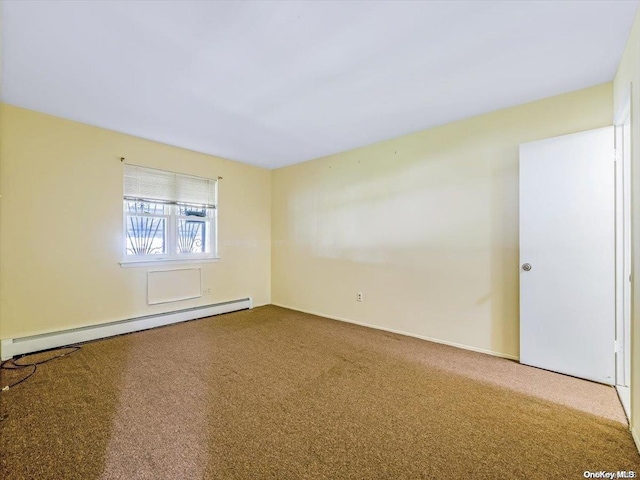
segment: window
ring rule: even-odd
[[[206,259],[216,257],[217,180],[126,164],[124,164],[124,263],[135,262]]]

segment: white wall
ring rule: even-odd
[[[6,339],[113,321],[252,296],[256,306],[270,303],[271,171],[177,148],[3,104],[0,110],[1,225],[0,238],[0,338]],[[122,268],[119,264],[123,256],[123,223],[122,218],[123,168],[120,157],[131,163],[207,177],[223,176],[219,184],[219,262],[202,264],[203,288],[211,288],[211,294],[197,299],[152,306],[147,305],[147,268]]]
[[[316,160],[273,171],[272,236],[272,269],[273,303],[442,341],[514,358],[519,355],[518,214],[518,147],[520,143],[611,125],[612,108],[611,83],[484,115]],[[364,303],[356,302],[356,292],[364,292]]]

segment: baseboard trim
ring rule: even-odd
[[[107,323],[17,338],[0,340],[0,359],[6,360],[17,355],[21,355],[114,336],[148,329],[240,310],[253,309],[253,300],[252,297],[229,301],[198,307],[111,322]]]
[[[634,427],[630,427],[630,430],[639,454],[640,454],[640,437]]]
[[[277,303],[272,303],[272,305],[292,310],[310,314],[343,322],[392,333],[446,345],[462,349],[490,355],[502,358],[518,361],[519,357],[517,356],[480,348],[458,343],[421,335],[399,330],[347,319],[347,318],[330,315]]]

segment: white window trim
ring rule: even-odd
[[[150,260],[124,260],[119,263],[122,268],[147,267],[180,265],[189,264],[213,263],[221,261],[219,257],[203,257],[193,258],[167,259],[166,257],[162,259]]]
[[[119,264],[124,268],[154,266],[189,264],[205,263],[216,262],[220,260],[218,253],[218,221],[217,208],[213,209],[209,217],[205,217],[209,230],[208,248],[212,251],[205,253],[185,254],[172,253],[153,255],[127,255],[127,212],[124,206],[125,199],[123,201],[123,225],[122,240],[123,257]],[[178,215],[175,209],[177,205],[170,205],[172,210],[170,214],[160,215],[146,215],[157,218],[164,218],[166,223],[165,240],[168,252],[177,252],[176,242],[177,222],[180,220],[188,220],[190,217]]]
[[[123,208],[122,255],[121,267],[125,268],[141,266],[154,266],[207,263],[219,261],[218,250],[218,180],[202,177],[194,177],[189,175],[138,166],[130,166],[136,169],[134,173],[140,170],[158,173],[163,171],[165,175],[173,176],[173,181],[188,179],[207,182],[206,190],[195,196],[191,198],[184,197],[184,191],[174,190],[168,193],[169,197],[155,199],[154,193],[163,196],[165,191],[140,190],[140,183],[134,188],[127,189],[126,173],[125,169]],[[127,237],[129,213],[126,206],[127,195],[136,197],[145,198],[145,193],[149,193],[151,197],[147,201],[154,203],[167,203],[170,210],[162,215],[148,215],[157,218],[164,218],[165,222],[164,239],[165,253],[152,255],[127,255]],[[190,216],[180,215],[179,205],[200,205],[206,208],[207,216],[198,218],[206,224],[206,251],[201,253],[178,253],[178,225],[180,221],[199,220]],[[210,188],[212,179],[214,183],[212,192]],[[175,183],[168,182],[175,187]]]

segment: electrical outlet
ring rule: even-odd
[[[363,302],[363,294],[362,292],[358,292],[357,295],[357,301],[359,302]]]
[[[205,295],[210,295],[211,293],[211,288],[205,288],[204,290],[203,288],[202,294]]]

